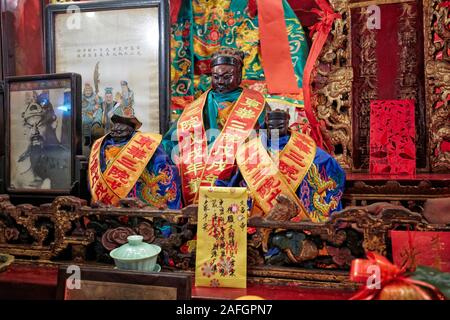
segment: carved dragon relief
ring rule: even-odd
[[[348,0],[330,0],[333,9],[341,14],[343,18],[335,20],[331,33],[316,65],[312,101],[318,117],[326,126],[325,136],[330,140],[335,148],[335,156],[346,169],[368,168],[368,138],[369,134],[368,121],[370,110],[370,100],[377,99],[376,77],[377,63],[375,56],[376,40],[376,30],[366,30],[364,7],[355,10],[361,10],[358,33],[356,46],[360,52],[358,59],[365,62],[358,64],[359,71],[353,70],[352,57],[351,15]],[[425,64],[425,77],[426,111],[420,105],[416,109],[419,163],[421,154],[427,147],[430,166],[434,172],[450,172],[450,152],[444,152],[443,145],[450,142],[450,56],[450,21],[449,8],[441,5],[443,1],[433,0],[425,0],[424,4]],[[419,80],[418,57],[411,53],[411,48],[415,48],[419,44],[416,29],[417,11],[411,2],[401,3],[402,12],[399,18],[399,35],[400,61],[397,82],[397,99],[411,99],[420,100]],[[351,113],[355,111],[351,102],[359,104],[358,116],[353,118]],[[360,84],[355,84],[360,93],[352,92],[352,80],[359,79]],[[427,126],[423,126],[420,120],[424,118],[424,112],[426,112]],[[429,140],[428,149],[424,140],[427,135]],[[352,138],[352,131],[356,131],[359,135]],[[356,101],[351,97],[357,93]],[[419,166],[425,166],[424,159]],[[354,149],[352,139],[356,139]]]
[[[429,133],[429,153],[432,171],[437,172],[450,172],[450,151],[445,152],[442,147],[444,143],[450,143],[450,59],[449,55],[450,33],[450,8],[441,5],[443,1],[433,0],[425,0],[424,5],[425,64],[425,79],[427,112]]]
[[[325,123],[327,131],[323,133],[329,140],[334,148],[335,157],[344,168],[349,169],[353,168],[352,157],[352,125],[351,94],[353,75],[353,70],[351,66],[350,49],[350,45],[348,38],[350,25],[349,16],[349,11],[347,1],[337,0],[330,0],[331,4],[336,12],[340,13],[342,17],[335,21],[328,40],[323,49],[315,69],[316,77],[313,84],[313,97],[312,102],[317,112],[317,116],[319,120]]]

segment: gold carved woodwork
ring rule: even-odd
[[[345,270],[332,271],[324,269],[300,269],[294,265],[282,267],[267,265],[260,250],[261,246],[267,246],[267,238],[263,236],[262,231],[267,230],[278,231],[282,229],[302,232],[321,239],[332,246],[342,246],[342,230],[353,229],[362,235],[362,248],[387,255],[389,231],[398,227],[409,228],[420,231],[450,231],[450,227],[428,224],[420,214],[412,212],[405,208],[384,204],[375,214],[370,207],[350,207],[333,215],[328,222],[321,223],[285,221],[282,216],[274,220],[255,217],[249,219],[248,225],[257,231],[248,240],[249,264],[248,276],[260,276],[270,278],[292,279],[304,281],[316,281],[324,286],[349,285]],[[156,210],[148,207],[108,208],[95,208],[87,206],[85,201],[74,197],[58,197],[53,203],[36,207],[29,205],[14,206],[9,200],[9,196],[3,195],[0,199],[0,221],[6,219],[26,228],[36,241],[32,243],[6,243],[0,236],[0,251],[18,257],[37,257],[41,263],[52,259],[55,263],[59,254],[65,249],[72,248],[72,258],[80,263],[87,263],[83,259],[87,247],[95,242],[95,233],[91,230],[87,229],[80,233],[73,231],[78,219],[94,216],[107,221],[113,217],[127,217],[131,219],[138,217],[151,221],[155,218],[162,218],[175,224],[186,220],[191,226],[197,223],[197,206],[190,206],[182,210]],[[296,263],[314,258],[318,253],[313,243],[306,241],[305,250],[296,255],[288,251],[288,256],[292,263]],[[52,221],[51,227],[54,231],[54,240],[50,243],[45,243],[44,236],[50,231],[49,227],[38,227],[41,217]],[[186,256],[180,264],[175,264],[174,271],[190,269],[192,256]],[[0,235],[4,235],[7,231],[6,225],[0,223]]]
[[[362,79],[359,83],[357,101],[359,107],[357,120],[359,132],[358,138],[359,142],[359,149],[361,161],[359,168],[367,168],[369,159],[369,147],[370,125],[370,105],[371,101],[377,99],[377,90],[378,84],[377,70],[378,66],[376,57],[377,37],[378,30],[368,28],[368,17],[367,8],[362,7],[354,10],[360,10],[359,23],[360,27],[358,37],[359,43],[355,44],[359,47],[360,53],[358,66],[360,70],[358,76]]]
[[[442,152],[441,147],[444,141],[450,142],[450,105],[449,101],[450,97],[450,59],[449,55],[450,43],[450,16],[449,8],[441,6],[442,1],[434,0],[424,0],[424,9],[425,71],[425,88],[429,136],[429,153],[432,171],[437,172],[450,172],[450,152]]]
[[[400,50],[398,77],[395,79],[397,88],[397,99],[416,99],[416,137],[419,168],[428,167],[427,162],[433,172],[450,172],[450,152],[442,152],[441,147],[444,142],[450,142],[450,23],[449,8],[439,5],[444,1],[434,0],[423,0],[425,97],[423,100],[420,77],[422,70],[417,69],[422,58],[414,53],[417,46],[421,46],[417,32],[418,11],[413,0],[380,0],[368,1],[330,0],[333,9],[342,15],[341,19],[335,20],[331,32],[315,66],[312,90],[312,103],[318,117],[326,126],[325,136],[335,148],[335,156],[344,168],[352,170],[364,169],[368,167],[368,149],[370,101],[377,98],[377,63],[375,55],[376,49],[376,29],[368,30],[365,11],[369,5],[400,4],[403,11],[399,17],[398,42]],[[352,61],[351,10],[359,10],[361,21],[354,21],[362,26],[357,29],[356,42],[352,45],[359,50],[358,61]],[[359,107],[358,113],[353,116],[355,100]],[[355,87],[359,92],[355,93],[352,87],[353,79],[358,80]],[[357,164],[352,161],[356,153],[360,156]],[[354,138],[358,149],[353,150]],[[356,62],[359,74],[353,68]],[[425,152],[427,156],[419,159]],[[425,118],[427,125],[422,125]],[[425,99],[425,107],[421,104]],[[356,129],[357,135],[352,137]]]
[[[417,89],[420,84],[417,77],[418,73],[416,69],[417,63],[417,58],[415,54],[411,54],[411,48],[417,48],[417,34],[416,30],[417,12],[410,3],[407,2],[402,4],[402,13],[399,19],[398,42],[398,46],[400,50],[399,72],[397,82],[398,93],[397,94],[399,99],[413,99],[417,100],[416,95]]]
[[[345,169],[352,169],[352,125],[351,94],[353,75],[350,52],[351,42],[348,41],[350,32],[350,19],[348,5],[346,1],[336,0],[330,0],[331,4],[335,11],[340,13],[342,17],[334,22],[329,38],[323,49],[316,67],[315,72],[317,76],[313,83],[313,94],[312,103],[317,113],[317,118],[326,124],[326,131],[322,132],[335,148],[334,156]]]

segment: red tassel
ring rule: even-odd
[[[181,8],[182,0],[170,0],[170,14],[171,22],[172,24],[176,23],[178,18],[179,12]]]
[[[249,0],[248,3],[248,9],[250,17],[253,18],[256,16],[257,12],[257,7],[256,0]]]

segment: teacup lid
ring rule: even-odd
[[[159,254],[162,249],[158,246],[153,244],[149,244],[143,241],[143,236],[139,235],[132,235],[127,237],[128,243],[121,246],[115,249],[110,252],[110,256],[114,259],[125,260],[138,260],[153,257]]]

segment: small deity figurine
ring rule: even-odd
[[[127,198],[137,198],[148,205],[159,208],[179,209],[181,205],[180,183],[178,170],[160,145],[162,137],[158,134],[144,133],[137,131],[143,124],[132,114],[127,116],[120,113],[116,113],[111,117],[112,127],[110,132],[94,142],[91,151],[89,162],[89,184],[93,203],[99,202],[105,205],[118,205],[120,200]]]
[[[112,123],[111,119],[114,114],[114,112],[117,103],[114,99],[113,94],[113,88],[109,87],[105,89],[105,93],[104,98],[98,106],[94,114],[91,129],[92,139],[95,140],[102,136],[111,130]]]
[[[184,205],[188,205],[197,201],[199,186],[223,186],[236,173],[235,157],[238,146],[245,142],[252,132],[264,125],[264,120],[266,105],[264,96],[259,92],[241,87],[243,60],[243,53],[235,49],[229,48],[223,48],[214,54],[211,60],[212,88],[206,92],[190,104],[186,106],[181,116],[164,137],[163,144],[167,153],[178,160],[182,182]]]
[[[334,158],[323,150],[317,147],[312,138],[305,134],[288,129],[289,115],[286,111],[276,110],[267,112],[266,120],[267,131],[261,130],[260,135],[254,138],[239,148],[237,158],[240,173],[243,178],[235,177],[234,182],[239,181],[250,189],[255,200],[253,215],[261,215],[274,220],[309,219],[315,222],[327,221],[332,213],[342,209],[340,200],[343,194],[345,182],[345,173]],[[291,200],[299,210],[298,214],[290,210],[274,210],[274,208],[281,207],[286,198]]]

